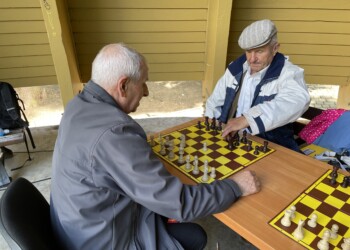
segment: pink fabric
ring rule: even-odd
[[[314,118],[300,131],[299,136],[301,139],[305,140],[308,144],[312,144],[316,139],[326,131],[328,127],[342,115],[346,110],[344,109],[329,109],[324,111],[319,115]]]

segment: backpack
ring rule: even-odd
[[[17,129],[24,128],[29,136],[33,148],[35,148],[34,141],[31,132],[29,128],[29,123],[23,111],[23,109],[25,110],[24,104],[12,86],[12,85],[6,82],[0,82],[0,128],[5,129]],[[22,104],[23,108],[19,105],[20,102]],[[25,140],[27,148],[28,149],[27,141]],[[24,119],[22,119],[22,114],[23,116]]]

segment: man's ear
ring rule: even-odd
[[[118,81],[117,86],[117,90],[119,93],[121,97],[126,97],[126,94],[128,86],[129,78],[127,77],[121,77]]]

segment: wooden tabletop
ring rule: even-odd
[[[274,148],[276,151],[247,167],[250,170],[254,170],[261,181],[262,185],[262,189],[259,193],[245,197],[241,197],[239,201],[232,205],[229,209],[224,212],[213,215],[218,219],[260,249],[305,249],[305,248],[280,232],[267,223],[283,210],[307,188],[321,176],[327,169],[331,169],[330,165],[272,143],[269,143],[269,147]],[[185,184],[195,184],[195,182],[173,167],[164,162],[167,168],[173,175],[178,176]],[[194,124],[199,120],[197,119],[163,131],[161,133],[165,134]],[[254,140],[262,143],[263,139],[256,137],[250,137]]]

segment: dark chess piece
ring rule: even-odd
[[[241,141],[243,144],[247,144],[247,132],[248,131],[244,130],[242,136]]]
[[[254,151],[254,155],[258,155],[259,153],[259,146],[256,146]]]
[[[209,125],[209,117],[206,116],[205,118],[205,122],[204,123],[206,126]]]
[[[234,148],[233,138],[231,137],[229,137],[228,140],[228,148],[229,150],[233,150]]]
[[[250,151],[252,150],[252,141],[250,140],[247,141],[248,145],[247,150]]]
[[[202,121],[198,121],[197,125],[198,129],[202,129],[201,122]]]
[[[222,123],[220,120],[218,124],[217,130],[222,131]]]
[[[336,172],[332,172],[330,182],[331,185],[335,185],[336,183],[337,173]]]
[[[345,176],[343,179],[343,183],[342,181],[341,185],[344,189],[345,188],[349,186],[350,184],[350,177],[349,176]]]
[[[268,141],[264,141],[264,145],[262,151],[262,152],[266,153],[268,150]]]
[[[216,130],[216,118],[214,118],[216,117],[212,118],[212,122],[210,127],[212,130]]]

